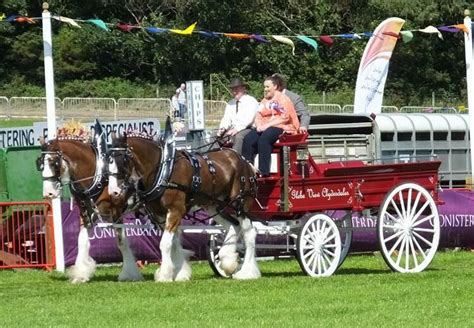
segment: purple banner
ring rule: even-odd
[[[439,247],[446,248],[461,247],[474,248],[474,193],[470,191],[458,190],[447,190],[440,193],[445,204],[438,207],[440,216],[441,230]],[[125,229],[131,248],[137,259],[152,262],[159,262],[161,258],[159,247],[161,232],[158,228],[131,227]],[[94,227],[89,236],[91,244],[91,256],[99,263],[121,262],[121,255],[118,249],[114,228],[104,228]],[[377,217],[353,217],[352,222],[354,229],[351,251],[374,251],[379,249],[376,231]],[[79,230],[79,214],[76,206],[71,212],[69,203],[64,203],[62,208],[65,261],[67,266],[73,264],[77,254],[77,238]],[[183,247],[194,252],[192,259],[206,259],[207,255],[208,234],[190,234],[184,233],[182,237]],[[183,225],[202,225],[201,221],[206,220],[206,214],[203,210],[195,213],[196,219],[187,218],[183,219]],[[286,237],[259,236],[257,240],[257,244],[286,243]],[[150,223],[146,217],[141,220],[129,215],[125,217],[124,224],[141,225]],[[259,249],[257,252],[259,256],[275,254],[279,251],[265,251]]]

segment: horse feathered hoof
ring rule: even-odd
[[[173,276],[171,271],[171,274],[165,274],[165,272],[161,269],[159,269],[155,272],[154,277],[155,281],[158,282],[172,282],[173,280]]]
[[[89,280],[90,279],[82,278],[74,278],[70,279],[70,281],[73,285],[74,284],[87,283]]]
[[[181,268],[177,274],[175,278],[175,281],[189,281],[191,278],[192,272],[191,267],[188,262],[184,262]]]
[[[75,284],[80,283],[85,283],[89,281],[94,274],[96,269],[96,264],[94,260],[90,257],[82,261],[77,262],[75,265],[71,266],[67,272],[70,282]]]
[[[224,271],[226,275],[231,276],[237,270],[238,266],[238,256],[239,256],[237,252],[233,253],[225,253],[221,254],[221,252],[219,252],[220,262],[220,268]]]
[[[122,271],[119,276],[118,279],[118,281],[143,281],[144,279],[143,275],[138,271],[131,273]]]
[[[261,277],[261,275],[260,271],[256,265],[256,264],[252,266],[243,266],[238,272],[233,275],[233,279],[240,280],[246,280],[257,279]]]

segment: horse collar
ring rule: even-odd
[[[168,182],[171,175],[174,163],[176,149],[175,146],[175,140],[174,136],[170,136],[164,141],[164,145],[162,148],[162,154],[157,174],[155,175],[155,179],[153,185],[149,190],[145,191],[138,191],[140,199],[147,201],[159,198],[163,194],[165,190],[168,186]]]
[[[103,189],[107,182],[108,175],[107,174],[107,169],[106,165],[107,165],[105,157],[106,153],[97,151],[96,147],[92,147],[94,151],[94,153],[96,160],[96,166],[95,171],[93,176],[93,180],[89,187],[84,190],[77,189],[72,183],[71,186],[71,191],[78,193],[82,193],[93,200],[95,200],[101,193]]]

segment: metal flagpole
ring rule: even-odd
[[[56,123],[55,100],[54,77],[52,49],[51,20],[48,3],[44,2],[43,5],[42,21],[44,57],[45,84],[46,94],[47,115],[48,137],[49,141],[50,140],[56,137]],[[55,246],[56,270],[63,273],[65,269],[64,252],[63,241],[61,203],[60,198],[54,198],[52,201],[53,221]]]

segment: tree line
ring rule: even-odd
[[[289,46],[273,42],[268,44],[222,37],[209,39],[199,35],[182,36],[166,33],[151,34],[141,29],[124,32],[114,28],[107,32],[91,24],[81,24],[81,28],[76,28],[53,20],[53,43],[56,92],[58,97],[169,97],[179,83],[189,80],[204,80],[206,87],[206,95],[210,94],[210,76],[216,83],[213,89],[213,99],[229,99],[224,86],[231,77],[238,76],[250,82],[251,93],[260,98],[262,94],[262,80],[277,71],[287,77],[290,88],[302,94],[307,102],[322,102],[322,95],[326,96],[325,101],[346,104],[352,102],[359,63],[367,40],[336,40],[331,48],[320,43],[318,52],[307,45],[298,42],[294,56]],[[195,21],[199,30],[226,32],[283,35],[316,35],[370,32],[382,21],[395,15],[406,20],[403,30],[420,29],[430,25],[437,26],[463,23],[463,11],[471,4],[467,1],[438,2],[425,0],[404,0],[387,2],[380,0],[253,0],[163,0],[159,1],[127,0],[51,0],[49,4],[51,13],[67,17],[81,19],[98,18],[108,23],[126,23],[169,28],[184,28]],[[400,106],[430,104],[433,91],[440,106],[465,105],[467,101],[463,33],[443,34],[445,38],[415,32],[415,38],[409,43],[398,42],[392,58],[385,90],[385,104]],[[44,96],[44,78],[41,22],[37,24],[0,23],[0,96]],[[4,0],[0,5],[0,13],[40,17],[42,1]]]

